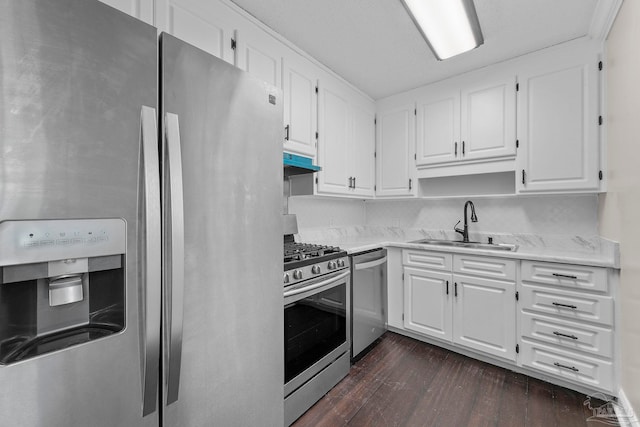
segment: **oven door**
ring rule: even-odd
[[[285,382],[284,393],[286,397],[308,381],[339,357],[349,350],[350,344],[350,271],[346,270],[328,276],[286,288],[284,294],[284,320]]]

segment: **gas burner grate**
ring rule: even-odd
[[[295,261],[299,261],[307,259],[324,257],[323,256],[336,253],[342,251],[338,247],[323,245],[291,242],[289,243],[285,243],[284,248],[284,262],[286,263]]]

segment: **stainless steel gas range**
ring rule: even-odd
[[[344,377],[348,373],[350,365],[350,268],[349,259],[346,252],[337,247],[298,243],[293,240],[297,227],[284,234],[284,323],[285,367],[284,390],[285,400],[284,409],[286,426],[292,423]]]

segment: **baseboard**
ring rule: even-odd
[[[632,406],[622,388],[620,388],[618,395],[618,405],[614,406],[616,414],[618,418],[618,422],[620,426],[629,427],[640,427],[640,422],[634,411]]]

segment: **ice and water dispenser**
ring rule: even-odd
[[[36,220],[0,221],[0,364],[6,365],[108,336],[123,330],[125,326],[125,281],[126,223],[121,219],[86,219],[82,220]]]

